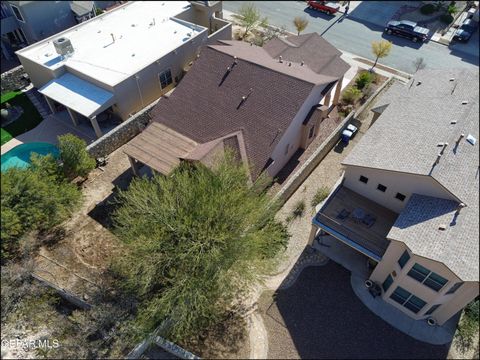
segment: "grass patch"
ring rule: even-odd
[[[325,200],[329,193],[330,192],[328,188],[324,186],[320,187],[322,188],[319,188],[312,199],[311,204],[312,207],[314,207],[320,203],[324,200]]]
[[[26,95],[26,94],[20,91],[15,91],[7,93],[1,95],[1,100],[2,108],[4,107],[4,103],[8,101],[11,106],[19,106],[23,108],[23,114],[16,120],[12,123],[6,126],[1,128],[1,145],[2,145],[11,139],[36,127],[42,120],[41,116]]]

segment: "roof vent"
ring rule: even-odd
[[[442,156],[442,153],[438,153],[435,163],[436,164],[438,164]]]
[[[449,123],[452,124],[456,124],[457,122],[457,120],[453,120]]]
[[[302,60],[300,65],[303,66],[304,66],[304,60],[303,62]]]
[[[293,65],[292,64],[290,61],[288,64],[289,67]]]
[[[282,57],[280,54],[279,58],[279,62],[282,63],[283,63]]]
[[[450,78],[449,81],[451,82],[455,80],[455,78]]]
[[[422,84],[422,81],[417,81],[416,87],[417,86],[418,86]]]
[[[469,142],[471,145],[475,145],[476,141],[476,139],[473,135],[469,134],[466,139],[468,143]]]
[[[440,224],[438,229],[442,231],[446,230],[447,226],[444,224]]]
[[[443,147],[440,153],[442,156],[445,150],[448,145],[447,141],[446,143],[443,144]]]
[[[464,100],[463,102],[462,100],[462,105],[464,105],[468,104],[468,101]]]
[[[61,37],[59,38],[54,40],[53,43],[55,49],[58,54],[64,56],[72,54],[74,51],[74,49],[69,39],[65,37]]]
[[[467,206],[465,205],[467,204],[461,203],[459,203],[457,207],[456,214],[456,215],[460,214],[460,211]]]

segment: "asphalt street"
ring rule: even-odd
[[[287,30],[295,32],[292,21],[295,16],[304,16],[310,21],[305,32],[317,32],[339,49],[369,59],[374,60],[371,50],[371,42],[386,39],[392,41],[394,45],[389,56],[380,60],[379,63],[409,73],[414,73],[414,62],[419,56],[423,58],[427,68],[478,68],[479,64],[478,45],[478,31],[468,44],[456,44],[448,46],[431,41],[418,44],[406,39],[383,34],[384,25],[398,8],[400,2],[363,2],[346,17],[339,13],[334,16],[324,14],[317,11],[308,9],[305,1],[254,1],[262,16],[268,17],[269,23],[276,26],[286,26]],[[223,1],[223,9],[236,13],[244,1]],[[376,6],[379,11],[374,11]]]

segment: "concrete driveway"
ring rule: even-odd
[[[415,7],[421,5],[419,1],[359,1],[357,5],[353,7],[349,12],[349,18],[352,20],[356,20],[365,24],[372,24],[378,26],[384,27],[389,20],[404,6]]]
[[[261,306],[261,311],[268,334],[269,347],[268,358],[334,359],[391,359],[395,358],[410,359],[428,358],[433,359],[446,359],[450,345],[434,346],[416,340],[395,329],[368,310],[353,292],[350,283],[350,272],[331,261],[327,265],[319,267],[311,267],[304,269],[295,283],[285,290],[278,290],[275,294],[276,302],[267,301],[264,297]]]

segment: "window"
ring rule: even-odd
[[[364,176],[360,176],[359,181],[365,183],[365,184],[368,183],[368,178]]]
[[[384,282],[383,281],[382,287],[385,292],[386,292],[393,282],[393,279],[391,275],[388,275]]]
[[[406,197],[406,196],[400,193],[397,193],[395,197],[397,199],[401,201],[404,201]]]
[[[451,294],[455,292],[456,292],[456,289],[457,291],[459,287],[460,288],[463,284],[463,282],[459,282],[455,284],[448,290],[449,291],[445,294]]]
[[[19,9],[15,6],[11,4],[10,5],[15,15],[16,19],[22,22],[25,22],[23,18]]]
[[[312,138],[313,134],[314,136],[314,131],[315,127],[313,126],[312,126],[309,131],[309,135],[308,137],[309,139]]]
[[[403,268],[410,258],[410,256],[407,250],[405,250],[405,251],[399,259],[398,262],[399,266],[403,269]]]
[[[435,273],[416,263],[408,273],[408,275],[432,289],[438,292],[447,282],[447,280],[441,276]]]
[[[168,85],[172,84],[172,75],[170,69],[160,73],[159,77],[161,86],[162,89],[166,88]]]
[[[440,306],[440,304],[436,304],[432,306],[425,314],[426,315],[430,315],[434,313],[432,312],[435,312]]]
[[[390,298],[400,304],[414,313],[418,313],[426,304],[426,302],[400,287],[397,287],[393,293],[391,294]]]
[[[385,192],[387,188],[387,187],[381,184],[378,184],[377,189],[378,190],[382,192]]]

